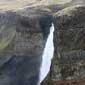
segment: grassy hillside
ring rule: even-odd
[[[0,9],[3,10],[15,10],[28,6],[33,6],[46,5],[60,4],[62,4],[72,1],[70,0],[30,0],[32,1],[28,0],[0,0]]]

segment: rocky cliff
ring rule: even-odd
[[[48,35],[50,31],[50,28],[52,23],[52,19],[51,12],[47,10],[40,8],[31,8],[27,7],[25,8],[24,8],[16,10],[10,9],[12,10],[3,9],[5,10],[0,10],[0,74],[1,72],[0,79],[0,85],[37,85],[39,78],[40,68],[42,61],[42,55],[45,45]],[[33,80],[34,78],[34,82]]]
[[[83,60],[84,62],[85,58],[85,36],[84,38],[85,34],[85,16],[84,18],[85,14],[85,6],[83,5],[76,5],[74,6],[67,7],[62,10],[61,10],[54,14],[54,26],[55,24],[54,40],[55,52],[54,57],[55,55],[57,60],[58,58],[57,62],[59,63],[61,68],[60,73],[61,71],[61,76],[64,78],[74,78],[72,79],[77,78],[81,78],[77,76],[84,76],[85,74],[83,71],[85,70],[81,70],[81,68],[84,69],[84,68],[80,66],[82,65],[83,67],[84,63],[83,66],[82,63]]]

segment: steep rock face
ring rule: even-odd
[[[80,63],[82,62],[78,60],[84,60],[85,58],[85,6],[81,5],[77,5],[75,6],[68,7],[64,9],[57,12],[54,16],[54,23],[55,27],[54,38],[54,42],[55,52],[54,56],[58,59],[60,59],[56,61],[61,61],[61,65],[60,69],[61,69],[60,71],[63,78],[69,78],[71,75],[71,78],[80,78],[78,77],[79,75],[80,76],[78,73],[79,70],[81,65]],[[81,75],[82,73],[84,70],[84,69],[80,71]],[[84,72],[82,76],[85,75],[85,74]],[[77,63],[76,64],[72,64],[73,61],[73,63]],[[71,61],[72,59],[72,62],[69,62]],[[77,75],[77,76],[77,77],[74,76]],[[76,67],[74,66],[76,65]],[[74,70],[75,68],[75,72]],[[80,62],[77,62],[78,61]],[[76,73],[78,74],[75,74]]]
[[[43,9],[26,8],[25,10],[24,8],[15,12],[11,11],[0,11],[0,71],[1,75],[0,77],[4,77],[2,78],[0,78],[0,85],[33,85],[37,85],[39,77],[39,73],[40,67],[42,60],[42,55],[45,45],[48,35],[50,31],[50,27],[52,23],[52,15],[51,17],[50,12]],[[34,81],[33,83],[31,79],[34,79]]]
[[[85,50],[85,36],[84,38],[85,34],[85,25],[84,20],[85,22],[85,18],[84,15],[85,17],[85,12],[84,8],[85,8],[84,6],[72,6],[74,7],[69,7],[62,10],[58,12],[54,15],[54,19],[55,31],[55,35],[54,33],[55,39],[54,38],[55,45],[56,47],[58,52],[61,52],[65,54],[66,52],[70,54],[72,54],[68,52],[72,51],[72,53],[76,55],[75,52],[77,51],[81,53],[82,57],[84,57],[83,51]],[[66,56],[70,57],[69,55]]]

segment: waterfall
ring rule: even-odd
[[[40,71],[40,82],[42,82],[47,75],[50,70],[51,62],[52,57],[53,58],[54,51],[53,38],[54,27],[53,22],[51,28],[50,26],[50,31],[49,35],[47,39],[46,45],[44,51],[42,58],[42,63]]]

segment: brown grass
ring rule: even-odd
[[[27,6],[32,6],[45,5],[50,5],[59,4],[63,4],[71,0],[14,0],[10,1],[6,0],[0,0],[0,10],[17,10]]]

